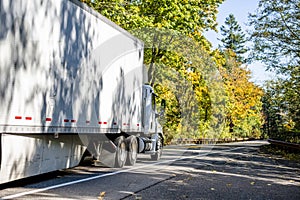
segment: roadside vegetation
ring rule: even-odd
[[[242,30],[232,13],[227,17],[225,22],[221,27],[221,45],[217,49],[213,49],[203,33],[208,30],[217,30],[216,18],[219,7],[225,0],[199,0],[185,1],[163,0],[158,1],[148,0],[115,0],[111,1],[103,0],[82,0],[82,1],[145,42],[145,53],[144,58],[148,71],[148,83],[153,86],[160,98],[167,100],[167,106],[163,120],[166,142],[181,138],[201,139],[250,138],[278,138],[292,142],[299,142],[300,120],[300,52],[300,30],[299,26],[300,14],[300,0],[285,1],[277,0],[271,2],[267,0],[260,0],[259,7],[256,12],[249,15],[249,25],[253,30],[247,34]],[[250,81],[251,74],[247,66],[251,61],[262,61],[269,69],[276,72],[281,77],[268,82],[263,88]],[[252,41],[253,46],[249,47],[248,41]]]
[[[300,20],[300,0],[294,0],[291,1],[277,0],[271,2],[267,0],[260,0],[259,7],[256,13],[249,16],[250,25],[254,27],[251,37],[254,45],[250,55],[251,59],[258,60],[264,63],[269,69],[277,73],[277,78],[266,83],[264,88],[265,94],[263,98],[263,112],[265,116],[265,123],[263,129],[264,134],[271,138],[290,142],[299,143],[300,127],[300,51],[300,30],[299,26]]]
[[[260,147],[260,154],[266,155],[266,156],[275,158],[276,159],[280,159],[282,158],[293,161],[300,163],[300,150],[293,150],[286,148],[278,146],[269,145],[265,145]]]

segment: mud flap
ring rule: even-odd
[[[104,166],[113,168],[115,164],[116,149],[117,149],[115,145],[112,141],[106,141],[102,143],[102,146],[100,150],[100,154],[97,158],[97,161],[95,161],[95,165],[98,166]]]

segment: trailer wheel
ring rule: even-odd
[[[136,163],[137,157],[138,146],[137,139],[136,137],[132,135],[133,136],[131,136],[127,138],[126,137],[127,152],[128,150],[127,154],[126,165],[132,166]]]
[[[162,155],[163,144],[163,140],[161,136],[160,135],[157,141],[156,149],[156,153],[152,155],[149,156],[151,156],[151,160],[156,161],[160,160],[160,159]]]
[[[115,167],[118,168],[122,168],[125,164],[127,155],[125,139],[123,136],[121,136],[117,137],[114,141],[114,142],[117,147],[116,155],[115,160]]]

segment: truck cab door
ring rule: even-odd
[[[144,132],[145,134],[149,134],[153,128],[153,122],[155,115],[153,104],[153,100],[152,96],[154,95],[153,90],[150,86],[145,85],[143,88],[143,122]]]

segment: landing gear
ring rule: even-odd
[[[160,159],[162,155],[163,144],[163,140],[161,136],[158,136],[158,138],[156,144],[156,153],[152,155],[151,156],[151,160],[156,161],[160,160]]]
[[[121,168],[125,165],[127,154],[126,147],[125,138],[124,136],[121,136],[117,137],[114,141],[115,146],[116,144],[117,149],[115,159],[115,167],[117,168]]]
[[[134,135],[127,137],[126,139],[127,153],[126,165],[133,166],[136,162],[137,158],[138,144],[136,136],[132,136]]]

